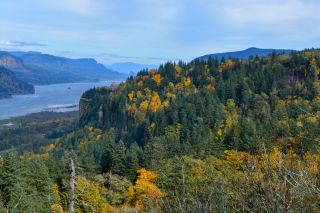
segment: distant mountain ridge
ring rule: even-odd
[[[122,62],[118,63],[115,63],[107,66],[107,68],[109,68],[118,72],[126,74],[134,75],[138,72],[144,69],[154,69],[158,68],[158,65],[144,64],[140,64],[129,62]]]
[[[95,59],[89,58],[73,59],[35,52],[0,52],[0,65],[13,71],[19,79],[34,84],[45,84],[60,83],[75,82],[88,81],[111,80],[118,80],[123,79],[127,76],[107,68],[102,64],[98,63]]]
[[[0,67],[0,99],[12,97],[10,96],[14,95],[31,94],[35,91],[33,86],[22,81],[18,80],[13,72],[3,67]]]
[[[267,56],[273,53],[274,52],[278,54],[291,54],[291,53],[296,51],[297,50],[283,49],[262,49],[254,47],[250,47],[250,48],[240,51],[229,52],[221,53],[209,54],[195,58],[197,59],[204,60],[208,60],[210,57],[214,59],[220,60],[223,58],[228,59],[228,58],[247,59],[251,56],[261,56],[259,57]]]

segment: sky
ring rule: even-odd
[[[211,53],[241,50],[250,47],[292,49],[300,50],[307,48],[320,47],[320,16],[319,12],[320,0],[1,0],[0,7],[0,50],[11,51],[35,51],[73,58],[94,58],[101,63],[108,64],[119,62],[132,62],[148,64],[156,64],[178,60],[189,61],[196,57]]]

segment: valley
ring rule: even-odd
[[[85,203],[73,204],[79,212],[236,212],[240,209],[250,212],[281,212],[287,208],[295,212],[317,212],[319,201],[319,167],[320,92],[319,87],[320,49],[305,50],[288,54],[276,53],[263,57],[256,56],[245,59],[197,59],[189,63],[179,62],[169,62],[149,71],[143,70],[117,85],[88,88],[79,98],[80,112],[59,113],[55,112],[44,112],[23,117],[0,121],[1,174],[0,191],[8,201],[2,201],[7,208],[21,200],[29,204],[26,208],[37,208],[55,212],[68,211],[70,194]],[[75,191],[70,190],[70,168],[75,174]],[[59,85],[50,91],[66,93],[68,88]],[[10,176],[18,179],[19,185],[7,185]],[[32,172],[35,168],[39,171],[36,183]],[[9,197],[13,193],[21,194],[21,198]],[[47,193],[55,199],[47,200]],[[274,194],[281,198],[276,203]],[[29,200],[31,196],[38,199]]]
[[[23,115],[45,111],[65,112],[68,111],[78,111],[80,96],[87,90],[91,88],[109,86],[120,82],[105,81],[107,82],[76,83],[55,84],[47,85],[43,85],[35,86],[35,93],[26,95],[17,95],[12,97],[8,99],[4,99],[0,100],[0,120]]]
[[[18,78],[23,81],[35,85],[42,85],[62,83],[89,82],[96,82],[104,80],[121,80],[126,78],[126,75],[117,72],[107,68],[102,64],[98,63],[95,59],[89,58],[77,59],[73,59],[35,52],[6,52],[2,51],[0,54],[0,65],[14,72],[17,77]]]
[[[320,0],[226,0],[178,1],[166,0],[133,0],[115,1],[93,0],[6,0],[0,2],[0,213],[241,213],[320,213]]]
[[[0,155],[2,155],[13,149],[19,152],[19,154],[38,153],[43,153],[44,148],[52,144],[58,139],[64,135],[74,130],[74,128],[77,124],[78,120],[78,111],[68,112],[63,113],[53,112],[43,112],[30,114],[26,116],[22,116],[4,120],[0,120]]]

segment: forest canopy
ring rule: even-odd
[[[229,59],[218,60],[211,58],[207,60],[195,60],[189,63],[167,63],[154,70],[143,70],[117,87],[96,88],[88,91],[82,96],[80,103],[80,124],[74,131],[57,140],[41,153],[20,156],[15,152],[8,152],[0,161],[0,205],[4,211],[29,212],[70,212],[70,206],[74,207],[75,212],[259,212],[316,212],[320,207],[320,83],[319,79],[320,65],[320,50],[306,50],[289,55],[273,54],[267,57],[251,57],[247,60]],[[35,178],[34,169],[39,171]]]

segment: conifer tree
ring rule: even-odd
[[[126,148],[122,140],[120,140],[116,146],[115,153],[113,160],[112,172],[119,175],[123,175],[125,174],[126,166]]]
[[[3,159],[3,163],[2,170],[0,178],[0,188],[2,196],[1,196],[4,206],[8,207],[9,203],[16,197],[19,192],[16,191],[18,187],[16,187],[19,182],[19,174],[20,164],[17,153],[16,151],[11,151],[6,154]]]
[[[127,168],[126,172],[128,175],[129,179],[133,181],[136,175],[136,172],[139,168],[139,155],[141,155],[142,154],[140,150],[138,145],[135,143],[133,143],[130,147],[127,152]]]

